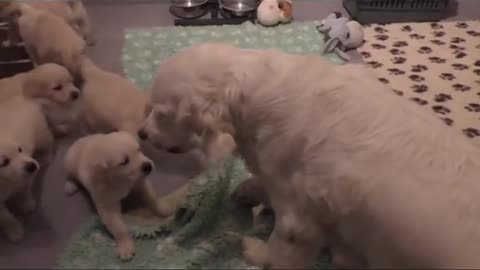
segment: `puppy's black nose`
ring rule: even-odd
[[[152,171],[153,167],[151,163],[149,162],[144,162],[141,167],[142,172],[146,174],[148,174]]]
[[[78,99],[79,95],[79,92],[77,91],[73,91],[71,94],[71,99],[74,100]]]
[[[140,129],[137,133],[137,135],[140,139],[141,140],[143,141],[147,139],[148,137],[147,133],[142,129]]]
[[[24,166],[25,173],[26,172],[30,174],[31,174],[37,171],[38,167],[38,165],[36,163],[32,162],[26,162]]]

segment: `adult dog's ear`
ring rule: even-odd
[[[147,102],[145,105],[144,110],[144,117],[147,118],[153,110],[153,108],[151,102]]]

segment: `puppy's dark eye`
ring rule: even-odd
[[[20,146],[18,149],[18,153],[19,151],[20,153],[24,151],[23,150]]]
[[[58,91],[62,90],[63,86],[60,84],[56,85],[54,88],[53,86],[53,90]]]
[[[121,161],[120,166],[124,166],[128,164],[129,163],[129,159],[127,155],[122,162]]]
[[[5,167],[9,165],[10,163],[10,159],[9,158],[5,158],[1,164],[0,163],[0,167]]]

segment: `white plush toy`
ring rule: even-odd
[[[291,21],[293,17],[293,9],[292,0],[263,0],[260,4],[257,9],[257,20],[261,25],[266,26],[272,26],[276,25],[280,23],[287,23]]]

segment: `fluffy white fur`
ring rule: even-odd
[[[464,137],[418,106],[396,96],[375,78],[365,66],[356,64],[334,65],[316,55],[289,55],[276,50],[259,50],[243,49],[221,44],[206,44],[186,49],[166,61],[159,69],[152,93],[153,110],[143,127],[150,141],[159,146],[181,148],[202,147],[207,150],[210,142],[220,131],[232,134],[251,171],[260,178],[267,191],[276,214],[275,228],[267,243],[252,239],[244,239],[244,252],[249,260],[259,265],[293,269],[308,267],[324,247],[332,247],[338,261],[342,258],[357,267],[382,268],[392,267],[461,268],[474,268],[480,265],[478,244],[480,240],[480,199],[478,195],[480,188],[480,151]]]

